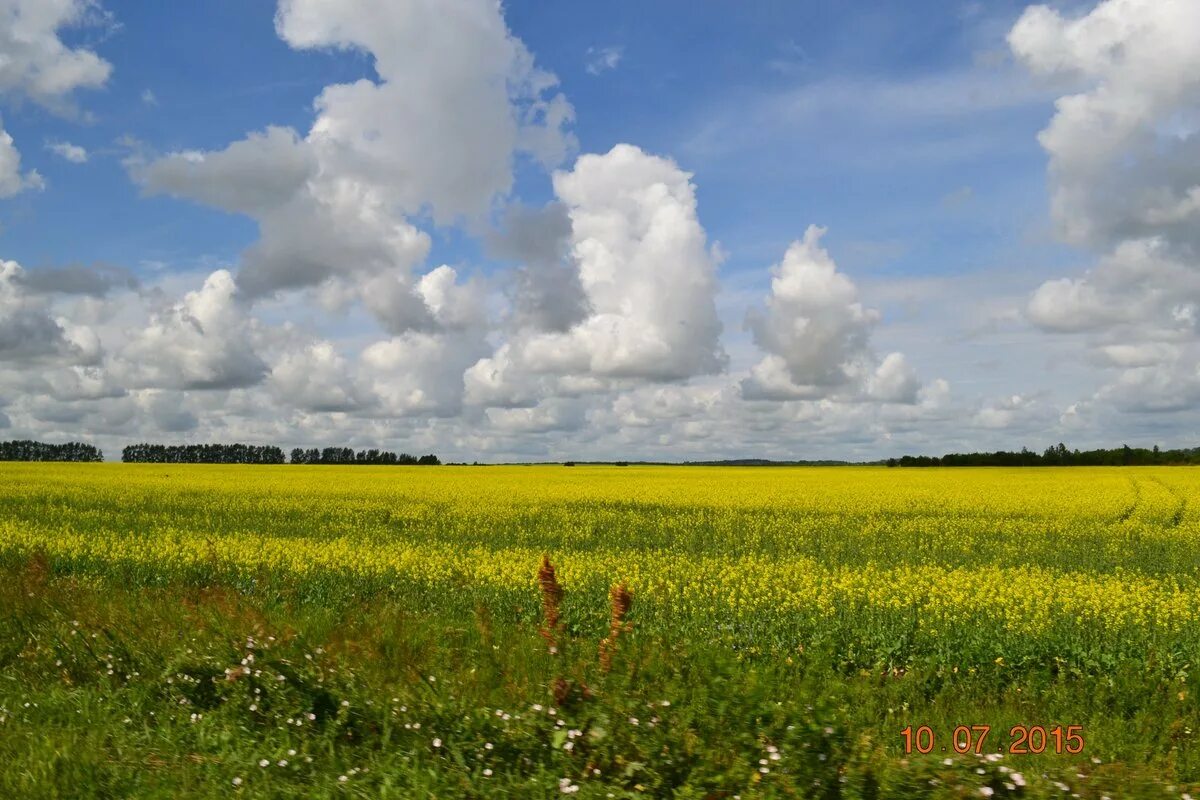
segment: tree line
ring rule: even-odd
[[[271,464],[283,464],[289,461],[281,448],[274,446],[235,444],[168,445],[154,444],[140,444],[127,446],[122,453],[122,460],[126,462],[155,463]],[[323,449],[310,449],[294,448],[290,454],[290,464],[347,465],[437,465],[441,463],[436,455],[415,456],[376,449],[355,450],[348,447],[327,447]]]
[[[229,464],[283,464],[289,462],[282,449],[273,445],[221,444],[168,445],[148,443],[128,445],[122,451],[122,461],[128,463],[161,463],[170,464],[193,463]],[[290,464],[391,465],[441,465],[440,459],[434,454],[416,456],[371,448],[359,451],[346,447],[329,447],[322,449],[293,449],[290,454]],[[0,461],[103,462],[103,452],[93,445],[79,442],[52,444],[29,440],[0,441]]]
[[[397,453],[375,449],[357,451],[347,447],[328,447],[320,450],[314,448],[308,449],[294,448],[290,454],[290,463],[297,464],[381,465],[440,465],[440,460],[434,453],[418,457],[405,453]]]
[[[170,464],[187,463],[233,464],[282,464],[286,461],[283,450],[276,446],[248,445],[239,443],[224,444],[165,445],[159,444],[141,443],[127,446],[122,450],[122,461],[129,463],[166,463]]]
[[[70,442],[63,444],[51,444],[29,440],[0,441],[0,461],[55,462],[103,462],[103,452],[93,445],[79,442]]]
[[[1041,454],[1024,448],[1019,452],[1003,451],[947,454],[940,457],[922,456],[906,456],[888,459],[886,463],[890,467],[957,467],[990,466],[1022,467],[1031,466],[1122,466],[1145,465],[1185,465],[1200,464],[1200,448],[1187,448],[1163,450],[1156,445],[1151,448],[1133,448],[1126,445],[1119,448],[1086,450],[1070,450],[1061,442],[1048,448]]]

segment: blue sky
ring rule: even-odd
[[[1059,123],[1085,143],[1088,133],[1054,102],[1070,94],[1099,106],[1107,92],[1135,97],[1143,80],[1180,89],[1134,122],[1138,137],[1162,136],[1166,121],[1184,119],[1167,155],[1187,159],[1198,90],[1189,77],[1188,3],[927,2],[922,4],[785,2],[538,3],[455,0],[453,15],[418,0],[386,5],[215,0],[201,5],[61,0],[35,21],[33,0],[0,1],[14,30],[36,23],[40,50],[30,57],[13,38],[0,43],[35,66],[0,82],[0,118],[18,153],[26,187],[0,199],[0,259],[15,262],[0,325],[0,419],[15,434],[53,438],[249,438],[304,443],[335,437],[505,458],[631,454],[642,457],[742,455],[765,448],[824,456],[935,452],[945,448],[1113,442],[1122,436],[1184,444],[1194,426],[1194,330],[1157,325],[1164,316],[1188,321],[1194,246],[1175,223],[1131,232],[1116,210],[1068,198],[1105,190],[1103,164],[1145,165],[1131,184],[1159,190],[1165,156],[1127,144],[1113,146],[1082,167],[1062,143],[1039,141],[1039,132]],[[355,237],[302,280],[288,278],[289,241],[328,222],[330,242],[347,232],[345,210],[298,217],[297,203],[329,203],[336,186],[384,199],[367,224],[429,237],[428,247]],[[556,267],[493,246],[508,235],[513,208],[563,222]],[[248,212],[238,201],[252,180],[272,182],[276,152],[314,163],[308,187]],[[29,289],[29,275],[66,268],[131,274],[137,288],[87,293]],[[348,104],[325,115],[313,103],[327,88],[361,81],[396,118]],[[30,77],[82,52],[109,66],[48,93]],[[1175,307],[1128,301],[1142,317],[1114,310],[1132,273],[1151,276],[1156,299],[1178,293]],[[436,185],[474,158],[487,173],[477,197]],[[270,128],[295,132],[270,139],[230,176],[213,164]],[[581,310],[546,328],[522,320],[521,302],[564,308],[579,300]],[[485,163],[470,129],[491,124],[516,143]],[[556,98],[573,111],[568,119],[521,127],[526,108]],[[29,314],[43,315],[65,345],[17,341]],[[480,122],[453,94],[505,103],[509,112]],[[662,208],[625,202],[657,181],[673,190]],[[1131,57],[1105,61],[1083,45],[1115,36]],[[1166,242],[1150,268],[1129,254],[1151,240]],[[454,270],[444,292],[419,284],[441,264]],[[487,400],[472,387],[469,369],[496,375]],[[693,252],[675,263],[656,246],[662,236]],[[474,35],[481,53],[504,53],[495,64],[455,48]],[[553,143],[554,155],[520,144],[526,133]],[[354,264],[362,254],[388,248],[390,263]],[[443,36],[442,45],[409,57],[400,49]],[[201,365],[146,367],[155,355]],[[250,291],[249,272],[273,275],[266,288]],[[316,135],[323,118],[340,124],[331,140]],[[697,294],[674,299],[669,287],[695,283]],[[12,316],[8,358],[3,348],[3,313]],[[548,72],[558,83],[512,88]],[[1189,184],[1168,187],[1185,202]],[[1154,54],[1179,51],[1177,65]]]

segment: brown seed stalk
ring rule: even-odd
[[[558,651],[558,638],[561,631],[561,605],[564,594],[564,590],[557,580],[555,568],[549,560],[548,555],[544,555],[537,577],[542,597],[543,625],[538,632],[546,642],[550,653],[555,655]]]
[[[623,583],[612,587],[610,591],[610,627],[608,636],[599,644],[599,660],[602,671],[606,673],[611,670],[612,658],[616,648],[617,639],[620,633],[629,631],[632,627],[625,620],[632,606],[632,595]]]

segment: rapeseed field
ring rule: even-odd
[[[1184,793],[1200,773],[1190,742],[1198,721],[1192,673],[1200,653],[1200,482],[1190,468],[971,469],[620,467],[392,467],[0,464],[0,560],[9,574],[0,665],[0,753],[28,765],[3,771],[0,786],[32,795],[67,796],[63,776],[120,792],[285,795],[296,790],[296,769],[333,796],[558,796],[869,796],[887,786],[902,796],[1061,796],[1063,784],[1082,797],[1135,791]],[[1083,752],[1011,753],[1014,725],[1052,730],[1080,728]],[[543,558],[559,586],[552,637],[547,635]],[[991,739],[960,753],[954,731],[986,724]],[[113,682],[140,710],[101,710]],[[426,743],[413,729],[410,707],[438,720]],[[929,727],[929,752],[916,752],[901,730]],[[257,665],[272,646],[278,655],[267,684]],[[168,762],[140,778],[136,765],[152,757]],[[62,762],[70,742],[87,775]],[[79,730],[85,708],[105,735]],[[316,753],[307,715],[324,720]],[[483,731],[476,713],[484,697],[492,708]],[[111,727],[128,740],[114,756]],[[180,765],[179,746],[200,760]],[[700,757],[709,768],[679,766]]]

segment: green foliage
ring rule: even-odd
[[[606,675],[593,661],[594,640],[578,638],[563,649],[576,654],[571,661],[548,654],[532,625],[494,622],[485,610],[452,620],[411,614],[395,602],[312,605],[181,586],[137,590],[54,578],[28,566],[2,574],[0,631],[17,654],[0,673],[0,797],[562,797],[797,797],[832,798],[980,796],[1061,797],[1059,783],[1084,796],[1163,796],[1163,786],[1197,774],[1196,756],[1179,747],[1198,723],[1195,706],[1178,698],[1196,689],[1190,677],[1163,685],[1135,669],[1104,678],[1055,675],[1045,670],[841,674],[828,668],[828,653],[748,659],[698,641],[673,641],[640,634],[635,625]],[[944,742],[957,724],[991,724],[990,743],[1005,743],[1009,725],[1056,721],[1083,724],[1088,744],[1083,755],[1004,756],[945,753],[904,757],[899,730],[908,725],[930,725]],[[588,685],[587,697],[556,707],[550,687],[564,673]]]

